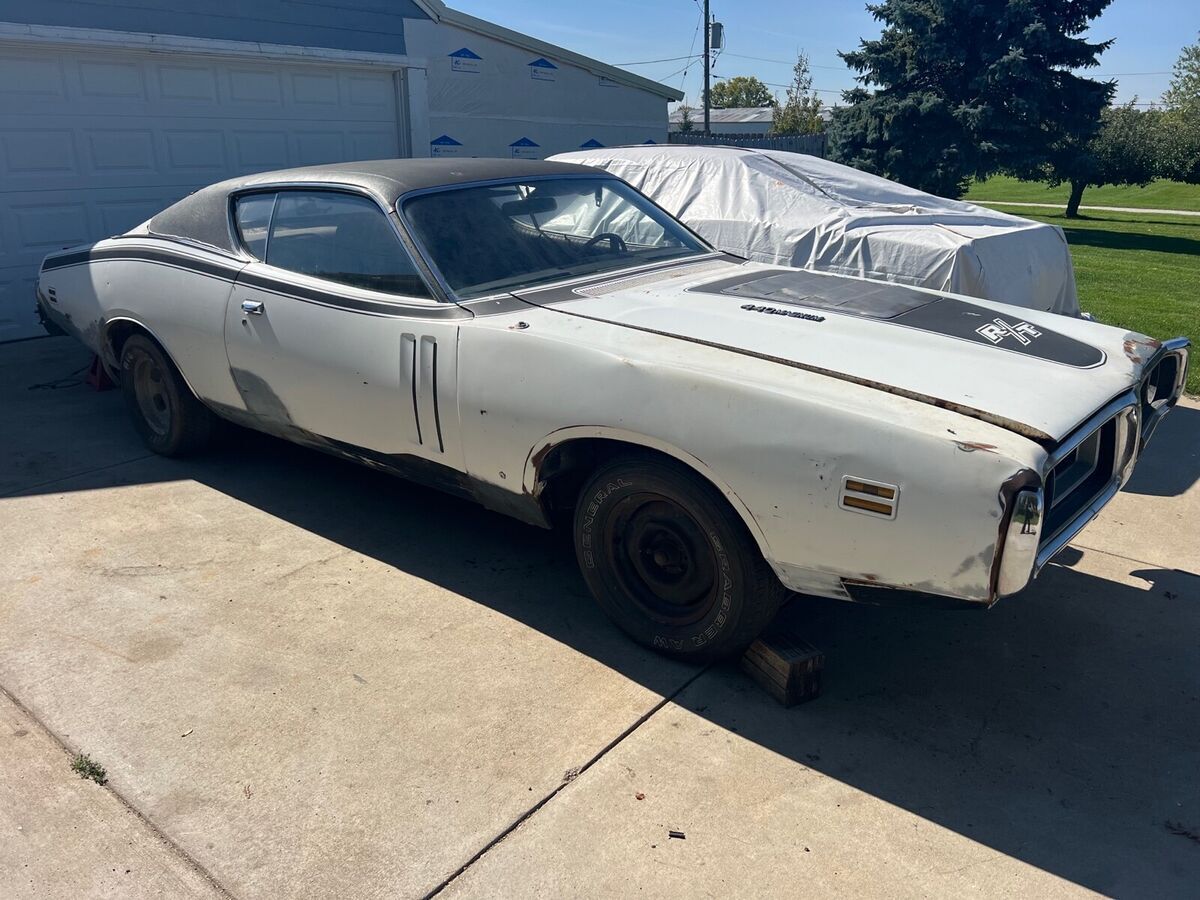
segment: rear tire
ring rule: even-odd
[[[146,444],[153,452],[169,457],[182,456],[200,451],[209,444],[215,429],[216,417],[193,394],[174,365],[158,345],[148,337],[139,334],[128,337],[122,348],[120,364],[121,385],[133,423]]]
[[[636,641],[671,656],[688,661],[706,662],[740,652],[769,624],[788,594],[764,559],[741,519],[712,485],[682,465],[659,459],[630,456],[612,461],[598,470],[581,490],[574,517],[575,548],[582,574],[602,609]]]

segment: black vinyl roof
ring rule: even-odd
[[[149,221],[150,233],[196,241],[232,253],[236,251],[228,220],[228,196],[239,191],[293,185],[349,186],[372,194],[387,207],[392,207],[400,196],[411,191],[485,181],[551,175],[605,175],[604,171],[591,167],[567,163],[496,158],[424,159],[390,159],[309,166],[247,175],[217,183],[199,190],[162,211]]]

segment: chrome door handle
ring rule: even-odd
[[[241,306],[244,313],[252,315],[262,315],[264,311],[264,303],[261,301],[247,299],[242,301]]]

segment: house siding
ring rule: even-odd
[[[98,29],[325,48],[353,51],[399,54],[406,54],[404,20],[428,18],[412,0],[256,0],[252,3],[236,0],[210,0],[203,4],[187,0],[0,0],[0,22]]]

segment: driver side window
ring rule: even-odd
[[[317,190],[299,190],[241,196],[235,200],[235,220],[245,248],[262,262],[305,275],[369,290],[412,297],[432,298],[430,292],[383,212],[370,199],[347,193]]]

